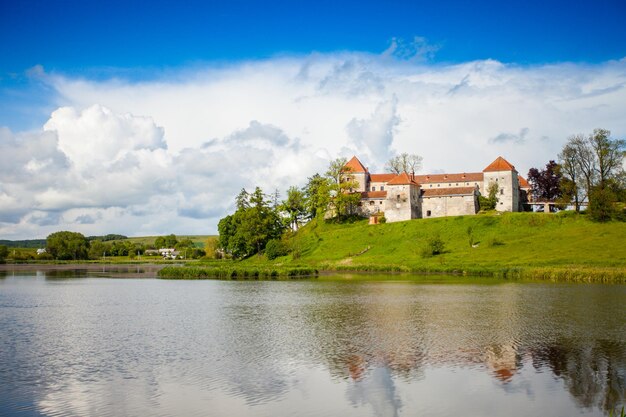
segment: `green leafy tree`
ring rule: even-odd
[[[498,201],[498,196],[497,198],[499,188],[497,183],[491,182],[488,187],[487,191],[488,195],[487,197],[481,196],[479,198],[479,202],[480,210],[491,210],[495,209]]]
[[[571,194],[576,205],[586,197],[589,202],[590,213],[597,208],[606,207],[606,199],[612,197],[616,202],[620,197],[624,188],[624,161],[626,145],[625,140],[611,138],[611,132],[605,129],[595,129],[593,133],[588,135],[575,135],[570,137],[559,156],[564,165],[562,171],[566,178],[572,183],[569,187],[574,188]],[[606,210],[601,208],[601,212],[590,217],[598,219],[605,218]],[[593,201],[594,197],[602,199],[596,205]]]
[[[46,240],[47,244],[47,252],[51,254],[55,259],[64,260],[73,260],[88,259],[89,243],[86,237],[80,233],[65,231],[60,231],[49,235]]]
[[[271,207],[270,202],[258,186],[253,193],[249,194],[243,190],[238,197],[236,212],[220,220],[218,224],[219,238],[219,246],[236,258],[244,258],[262,251],[269,240],[280,237],[283,229],[282,223],[277,211]],[[245,195],[245,198],[238,198]]]
[[[292,230],[297,230],[306,216],[307,211],[305,193],[292,185],[287,192],[287,199],[283,201],[279,207],[281,211],[287,214],[289,225]]]
[[[208,258],[217,258],[218,256],[217,252],[218,246],[218,241],[219,240],[214,237],[209,237],[206,241],[204,247],[205,253]]]
[[[0,262],[4,262],[7,257],[9,253],[8,249],[6,245],[0,245]]]
[[[616,199],[615,194],[607,187],[602,187],[598,186],[592,190],[590,197],[590,201],[588,209],[590,218],[595,221],[600,222],[605,222],[610,221],[617,212],[614,203]]]
[[[177,237],[173,234],[169,234],[171,235],[164,236],[160,236],[156,238],[154,245],[157,249],[166,248],[174,248],[178,242]]]
[[[354,191],[358,188],[358,183],[355,181],[350,168],[346,167],[347,162],[346,158],[338,158],[330,162],[326,175],[329,181],[329,198],[330,206],[335,210],[335,217],[341,218],[356,214],[361,197],[359,193]]]
[[[89,259],[99,259],[107,255],[112,255],[111,250],[111,245],[103,242],[99,240],[94,240],[90,242],[90,246],[88,254]]]
[[[327,209],[330,201],[330,183],[329,179],[318,174],[316,174],[309,178],[304,190],[306,217],[310,219],[316,218],[318,215],[323,216]]]

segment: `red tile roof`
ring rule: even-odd
[[[415,180],[421,184],[436,183],[442,183],[446,182],[450,183],[463,182],[483,182],[484,176],[482,172],[479,173],[467,173],[445,174],[415,175]]]
[[[367,192],[361,192],[361,198],[372,199],[377,199],[386,198],[387,194],[387,191],[371,191]]]
[[[356,173],[363,173],[368,171],[366,169],[355,155],[346,163],[345,167],[350,169],[351,172]]]
[[[454,187],[450,188],[425,189],[424,188],[423,197],[431,197],[447,196],[458,195],[471,195],[475,193],[477,187]]]
[[[410,176],[405,172],[403,172],[388,182],[387,181],[387,185],[419,185],[417,181]]]
[[[370,181],[373,182],[385,182],[385,183],[391,180],[396,177],[396,174],[392,173],[386,173],[382,174],[370,174]]]
[[[531,188],[530,185],[526,179],[521,176],[518,175],[518,181],[521,189],[522,188]]]
[[[482,171],[484,172],[508,171],[515,171],[515,167],[503,158],[500,156]]]

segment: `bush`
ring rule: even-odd
[[[591,220],[598,222],[606,222],[611,220],[616,213],[616,209],[614,205],[616,198],[614,194],[610,189],[597,187],[591,194],[588,212]]]
[[[445,245],[442,239],[438,236],[433,236],[428,239],[426,243],[421,252],[422,257],[429,257],[443,253],[445,248]]]
[[[387,221],[386,217],[385,216],[381,216],[379,219],[379,223],[381,224],[385,224]]]
[[[280,240],[272,239],[267,244],[265,250],[265,254],[268,260],[272,260],[278,257],[287,255],[289,251],[286,245]]]

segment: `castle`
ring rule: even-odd
[[[500,156],[481,172],[450,174],[417,175],[405,172],[397,173],[371,174],[355,155],[345,166],[351,181],[358,183],[358,188],[352,191],[361,193],[360,211],[363,215],[370,216],[383,213],[388,223],[412,219],[477,214],[479,210],[479,195],[487,196],[490,184],[495,183],[498,187],[496,211],[521,211],[522,194],[529,189],[526,180],[519,176],[514,166]]]

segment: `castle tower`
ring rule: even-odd
[[[369,175],[367,170],[362,164],[356,156],[353,156],[346,164],[345,166],[349,171],[350,174],[353,178],[359,184],[358,189],[352,191],[359,192],[363,192],[367,191],[368,187],[368,177]]]
[[[497,183],[498,187],[496,210],[513,212],[519,211],[519,186],[518,173],[513,165],[501,157],[499,157],[495,160],[483,170],[483,186],[480,192],[487,197],[490,184]]]
[[[386,185],[386,190],[387,194],[384,203],[384,209],[385,217],[388,222],[394,222],[407,220],[421,218],[420,185],[415,181],[414,176],[403,172],[391,180]]]

